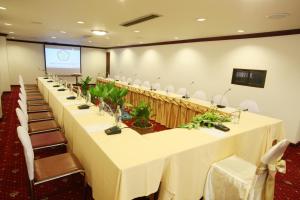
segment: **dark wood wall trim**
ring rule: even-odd
[[[9,41],[21,42],[34,43],[42,44],[55,45],[71,46],[78,47],[91,48],[107,50],[112,49],[124,48],[141,47],[151,46],[168,45],[176,44],[189,43],[201,42],[216,41],[228,40],[247,39],[254,38],[273,37],[278,36],[293,35],[300,34],[300,28],[298,29],[282,30],[278,31],[266,32],[257,33],[243,34],[236,35],[220,36],[213,37],[199,38],[180,40],[167,41],[151,43],[139,44],[131,45],[119,46],[105,47],[85,46],[69,44],[57,43],[44,42],[36,41],[21,40],[13,39],[6,39]],[[4,34],[5,37],[8,34]],[[0,35],[1,37],[1,32]]]
[[[106,52],[106,76],[107,78],[110,73],[110,52]]]
[[[131,45],[110,47],[109,49],[127,48],[138,47],[154,46],[165,45],[177,44],[188,43],[202,42],[215,41],[229,40],[244,39],[256,38],[271,37],[280,36],[291,35],[300,34],[300,29],[290,29],[292,30],[287,30],[268,32],[254,33],[237,35],[221,36],[203,38],[199,38],[182,40],[166,41],[162,42],[150,43]]]
[[[21,42],[28,43],[42,44],[45,45],[54,45],[65,46],[78,47],[89,48],[100,49],[105,50],[109,48],[101,47],[90,46],[80,45],[67,44],[61,43],[57,43],[45,42],[35,41],[23,40],[11,39],[7,39],[7,41]]]
[[[5,37],[9,34],[3,33],[1,33],[0,31],[0,36],[5,36]]]

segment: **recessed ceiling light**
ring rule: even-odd
[[[175,41],[176,40],[180,39],[178,37],[174,37]]]
[[[56,37],[54,36],[50,37],[53,39],[56,39]]]
[[[8,8],[2,7],[0,5],[0,10],[6,10]]]
[[[65,34],[67,33],[64,31],[60,31],[60,33]]]
[[[204,18],[198,18],[196,19],[198,22],[202,22],[207,20]]]
[[[7,23],[5,21],[4,25],[9,26],[11,26],[13,24]]]
[[[141,31],[137,30],[134,30],[135,33],[139,33]]]
[[[244,33],[246,31],[243,30],[239,30],[236,32],[240,33]]]
[[[143,44],[145,42],[140,41],[142,42],[139,42],[139,44]]]
[[[91,43],[93,42],[89,40],[88,42]]]
[[[84,24],[86,22],[81,21],[77,21],[78,24]]]
[[[10,37],[11,39],[15,39],[15,37]]]
[[[96,35],[101,36],[105,35],[108,33],[106,31],[100,30],[92,30],[91,32]]]
[[[290,13],[274,13],[274,14],[266,16],[266,18],[271,19],[282,19],[290,15]]]
[[[14,32],[12,31],[10,31],[9,34],[14,34]]]

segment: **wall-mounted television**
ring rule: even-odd
[[[233,71],[232,78],[232,82],[230,83],[234,84],[247,86],[254,87],[264,88],[265,84],[266,77],[267,71],[265,70],[247,69],[234,68]]]

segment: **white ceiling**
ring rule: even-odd
[[[201,38],[205,37],[231,35],[294,29],[300,28],[300,0],[0,0],[0,6],[8,8],[5,10],[0,10],[0,32],[5,33],[14,32],[14,34],[9,34],[8,38],[14,37],[14,39],[63,43],[105,47],[176,40],[174,38],[181,39]],[[123,27],[119,25],[124,22],[151,13],[159,14],[163,16],[147,22],[129,27]],[[108,36],[94,36],[90,33],[92,29],[101,29],[109,32]],[[289,16],[282,19],[269,19],[266,17],[275,13],[290,13]],[[198,16],[208,19],[203,22],[196,22]],[[239,28],[246,31],[243,33],[238,33]],[[84,21],[86,24],[78,24],[77,21]],[[5,27],[4,22],[13,24]],[[139,33],[135,33],[134,30],[139,30]],[[65,30],[65,34],[59,32]],[[57,39],[51,39],[53,35]]]

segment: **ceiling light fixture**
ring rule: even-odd
[[[11,39],[15,39],[15,37],[10,37]]]
[[[10,31],[9,34],[14,34],[14,32],[12,31]]]
[[[78,24],[84,24],[86,22],[81,21],[77,21]]]
[[[4,25],[9,26],[11,26],[13,24],[7,23],[5,21]]]
[[[54,36],[50,37],[53,39],[56,39],[56,37]]]
[[[134,30],[135,33],[140,33],[140,31],[138,30]]]
[[[89,40],[88,42],[91,43],[93,42]]]
[[[204,18],[198,18],[196,19],[198,22],[202,22],[207,20]]]
[[[175,41],[176,40],[180,39],[178,37],[174,37]]]
[[[240,33],[244,33],[246,31],[243,30],[239,30],[236,32]]]
[[[102,30],[91,30],[91,32],[95,35],[102,36],[107,34],[107,32]]]
[[[65,34],[67,33],[64,31],[60,31],[60,33]]]
[[[6,10],[8,8],[2,7],[0,5],[0,10]]]

